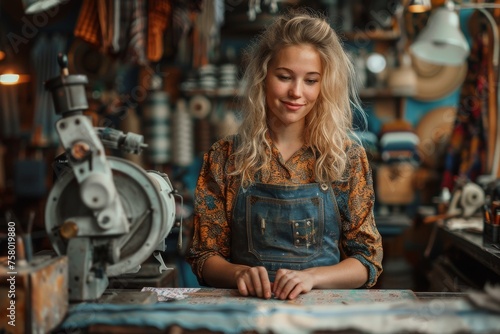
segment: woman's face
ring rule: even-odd
[[[266,103],[269,111],[268,118],[270,119],[272,128],[276,131],[278,126],[288,126],[294,124],[304,124],[306,115],[312,110],[319,95],[320,91],[322,75],[322,68],[320,56],[316,50],[311,45],[296,45],[286,47],[280,50],[270,61],[265,82]]]

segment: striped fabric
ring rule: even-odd
[[[460,101],[454,128],[452,132],[448,149],[445,161],[445,167],[442,184],[442,188],[454,189],[456,179],[467,179],[471,181],[475,181],[479,175],[486,174],[486,154],[488,141],[495,146],[494,140],[486,138],[486,125],[483,119],[487,112],[486,108],[488,95],[491,91],[487,84],[487,63],[490,61],[485,50],[481,34],[474,36],[471,53],[468,59],[468,73],[460,93]]]
[[[147,40],[148,38],[147,56],[149,60],[155,62],[160,60],[164,52],[163,38],[164,32],[170,23],[171,17],[171,3],[167,0],[150,0],[148,3],[148,33]]]
[[[144,0],[134,0],[134,9],[131,22],[130,29],[129,43],[127,53],[127,59],[132,62],[142,65],[147,64],[146,51],[146,26],[147,22],[146,9],[146,4]]]
[[[101,46],[101,31],[97,17],[96,13],[97,11],[97,0],[87,0],[83,1],[74,31],[74,35],[93,45],[97,46]]]

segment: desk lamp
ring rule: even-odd
[[[467,58],[470,52],[470,47],[460,28],[460,24],[458,12],[464,9],[476,9],[482,13],[491,25],[493,37],[493,51],[492,62],[498,78],[499,48],[499,34],[497,25],[493,15],[486,9],[491,8],[500,8],[500,4],[486,3],[464,3],[459,5],[454,3],[453,1],[447,0],[444,5],[433,10],[426,25],[417,37],[415,41],[410,47],[411,52],[417,57],[427,62],[441,65],[454,66],[462,64]],[[497,144],[494,151],[491,175],[493,179],[497,178],[500,171],[500,145]],[[496,138],[495,143],[500,143],[500,96],[497,97],[497,115]],[[409,6],[407,10],[412,11],[412,7]]]

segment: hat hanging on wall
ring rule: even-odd
[[[423,60],[413,56],[412,59],[412,65],[417,77],[417,83],[416,92],[414,98],[418,100],[429,101],[440,99],[450,94],[461,86],[465,79],[467,72],[467,65],[465,62],[456,66],[432,64]]]
[[[430,168],[442,168],[444,163],[444,158],[452,133],[457,112],[457,108],[454,106],[442,106],[427,112],[419,121],[415,128],[415,132],[420,140],[418,146],[419,155],[423,166]]]

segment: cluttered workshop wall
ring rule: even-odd
[[[377,198],[377,214],[411,213],[418,204],[429,203],[439,193],[445,171],[452,180],[454,172],[445,163],[457,146],[450,146],[450,138],[457,133],[456,121],[461,102],[472,93],[461,90],[465,79],[472,84],[471,62],[454,67],[433,65],[415,59],[407,52],[409,44],[426,22],[428,15],[406,14],[403,1],[217,1],[143,0],[125,1],[71,0],[38,14],[26,14],[21,1],[0,2],[1,50],[6,49],[5,58],[0,63],[3,72],[12,65],[27,79],[17,85],[1,86],[0,133],[0,211],[13,210],[24,216],[31,211],[37,212],[35,221],[42,227],[43,201],[56,175],[52,165],[53,158],[61,153],[54,124],[58,117],[43,83],[60,72],[56,54],[67,53],[70,73],[87,75],[89,81],[86,92],[90,107],[85,112],[96,126],[104,126],[143,134],[149,149],[139,156],[111,150],[109,154],[125,157],[144,167],[167,172],[185,200],[178,213],[188,219],[192,211],[192,196],[203,154],[215,140],[236,131],[239,123],[238,105],[241,52],[278,12],[294,6],[308,6],[324,12],[341,36],[356,66],[361,95],[367,115],[367,124],[356,118],[355,125],[372,160]],[[462,16],[462,25],[466,26],[470,16]]]

